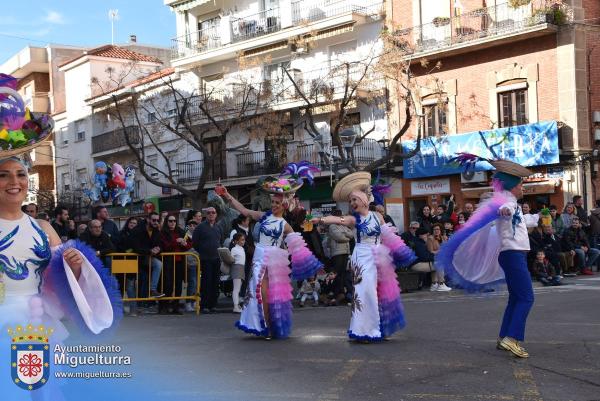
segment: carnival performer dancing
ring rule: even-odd
[[[283,217],[292,196],[303,184],[304,178],[312,182],[312,172],[315,168],[306,162],[289,164],[285,171],[291,177],[266,180],[262,189],[271,193],[271,210],[267,212],[249,210],[231,195],[224,186],[217,187],[216,192],[225,199],[244,216],[249,216],[258,223],[258,238],[254,238],[256,247],[252,264],[252,270],[240,319],[236,325],[240,330],[270,339],[271,338],[287,338],[291,332],[292,318],[292,287],[290,281],[289,255],[291,255],[292,279],[303,280],[315,275],[322,266],[321,262],[309,251],[300,233],[295,232]],[[281,248],[284,240],[288,250]]]
[[[356,245],[351,257],[351,265],[354,289],[352,307],[352,315],[348,332],[349,338],[362,342],[373,342],[382,340],[405,326],[405,321],[395,269],[397,267],[406,267],[413,263],[416,258],[411,249],[405,245],[401,238],[397,236],[394,228],[384,223],[383,216],[376,212],[369,211],[371,174],[367,172],[357,172],[342,178],[334,188],[333,197],[334,201],[349,201],[352,215],[339,217],[333,216],[312,219],[312,223],[335,224],[342,224],[356,229]]]
[[[519,344],[524,340],[526,321],[534,302],[531,277],[527,267],[527,253],[530,249],[528,235],[521,208],[516,200],[523,198],[522,179],[534,173],[516,163],[505,160],[488,160],[469,154],[461,154],[455,159],[468,168],[473,168],[477,162],[489,162],[496,170],[493,180],[494,195],[482,202],[464,226],[442,245],[436,259],[436,267],[450,277],[454,283],[469,291],[480,291],[506,282],[509,294],[508,302],[501,325],[497,342],[497,349],[509,351],[515,356],[526,359],[530,354]]]
[[[68,317],[75,321],[84,332],[98,334],[114,325],[122,313],[117,283],[103,267],[94,250],[79,241],[70,241],[64,244],[49,223],[43,220],[37,220],[23,213],[20,208],[27,196],[29,185],[28,169],[31,162],[27,153],[49,138],[54,125],[50,117],[40,113],[33,113],[26,109],[20,96],[16,91],[16,79],[6,75],[0,74],[0,174],[0,325],[4,339],[8,340],[7,331],[14,334],[35,333],[40,337],[49,336],[50,345],[58,343],[67,337],[67,331],[59,319]],[[63,399],[52,380],[42,387],[47,382],[40,377],[28,376],[27,381],[5,375],[0,378],[0,386],[6,399]],[[1,345],[0,360],[7,363],[12,358],[6,354],[11,348]]]

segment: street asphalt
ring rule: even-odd
[[[364,401],[403,400],[468,401],[472,400],[585,401],[600,400],[600,274],[591,277],[566,279],[562,287],[535,287],[536,300],[528,322],[525,346],[531,355],[530,359],[518,359],[494,347],[507,295],[504,291],[474,296],[458,291],[443,293],[424,291],[402,294],[408,326],[388,341],[372,344],[359,344],[349,341],[345,335],[350,316],[350,307],[308,307],[294,309],[294,326],[290,339],[269,341],[245,334],[233,327],[237,316],[223,308],[222,313],[197,316],[193,315],[177,316],[149,315],[124,318],[117,336],[125,352],[131,354],[136,375],[127,385],[131,387],[143,386],[158,400],[259,401]]]

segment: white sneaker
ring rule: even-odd
[[[186,303],[185,306],[185,312],[192,312],[196,311],[194,309],[193,303]]]
[[[438,285],[437,291],[441,291],[443,292],[450,291],[453,289],[445,285],[445,283],[443,283]]]
[[[438,291],[439,287],[439,284],[437,283],[432,283],[431,288],[430,286],[430,291],[435,292],[433,291]]]
[[[241,313],[242,311],[243,310],[239,307],[234,307],[233,310],[234,313]]]

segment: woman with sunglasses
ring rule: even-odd
[[[191,247],[191,239],[187,238],[185,231],[178,226],[176,216],[172,214],[168,214],[165,219],[161,231],[161,250],[166,253],[173,252],[187,252]],[[177,297],[181,296],[183,282],[185,274],[184,268],[185,256],[171,256],[167,255],[163,257],[163,287],[168,297],[173,296]],[[168,313],[177,314],[184,314],[180,307],[178,300],[173,300],[169,302],[159,302],[159,313],[164,314]]]

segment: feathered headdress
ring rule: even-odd
[[[374,181],[371,187],[371,191],[376,205],[384,205],[384,196],[390,193],[392,189],[392,184],[386,184],[381,178],[381,172],[378,170],[377,176]]]
[[[305,179],[310,185],[314,185],[314,177],[313,173],[320,171],[318,168],[307,161],[302,161],[298,163],[289,163],[282,172],[278,178],[270,177],[265,178],[262,184],[262,189],[270,193],[283,194],[289,194],[295,192],[303,185]]]
[[[298,181],[302,181],[305,179],[310,185],[314,185],[314,177],[313,173],[321,170],[309,162],[305,160],[296,163],[288,163],[288,164],[280,175],[281,176],[288,175]]]
[[[448,162],[464,167],[465,173],[474,172],[477,163],[483,161],[490,163],[496,170],[493,179],[492,184],[495,190],[509,190],[520,183],[522,178],[533,174],[533,172],[517,163],[507,160],[497,160],[487,159],[480,156],[464,152],[460,152]]]

